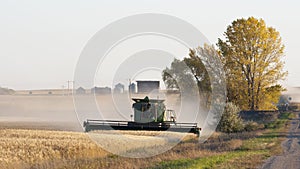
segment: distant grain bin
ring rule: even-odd
[[[129,86],[129,93],[136,93],[136,87],[135,83],[131,83]]]
[[[157,91],[158,91],[160,87],[160,82],[158,81],[136,81],[137,83],[137,87],[138,93],[148,93],[154,91],[152,90]]]

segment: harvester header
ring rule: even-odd
[[[125,121],[103,120],[93,120],[89,119],[84,122],[85,131],[87,132],[93,130],[113,130],[111,129],[118,130],[141,130],[160,131],[164,131],[169,130],[167,131],[184,132],[189,132],[194,133],[199,135],[201,128],[197,127],[197,123],[176,123],[176,115],[174,110],[166,109],[164,102],[166,100],[158,99],[149,99],[147,95],[144,99],[136,98],[131,99],[135,102],[132,106],[134,111],[134,121]]]

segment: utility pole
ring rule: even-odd
[[[62,94],[64,97],[65,93],[65,87],[66,86],[62,85]]]
[[[129,81],[128,90],[129,88],[128,92],[131,93],[131,79],[129,77]]]
[[[68,87],[68,96],[70,93],[70,82],[72,84],[72,88],[74,88],[74,86],[75,82],[73,81],[68,81],[70,80],[67,81]]]

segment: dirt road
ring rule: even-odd
[[[291,127],[288,134],[287,138],[282,144],[283,150],[284,148],[284,152],[282,155],[276,156],[269,158],[266,162],[262,167],[264,169],[285,169],[283,168],[290,169],[299,169],[300,167],[300,130],[299,126],[300,122],[300,113],[298,113],[296,117],[296,118],[291,121]]]

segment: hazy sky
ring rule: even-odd
[[[253,16],[259,18],[263,18],[269,26],[275,27],[281,34],[283,41],[286,46],[286,68],[289,72],[289,76],[284,84],[290,86],[300,86],[300,73],[299,64],[300,60],[298,55],[300,32],[300,2],[289,0],[282,1],[270,0],[257,0],[245,1],[235,0],[218,1],[208,0],[202,1],[196,0],[192,1],[174,0],[122,0],[118,1],[74,0],[53,0],[49,1],[33,0],[20,1],[10,0],[0,0],[0,86],[17,89],[50,88],[61,88],[62,85],[66,85],[66,80],[72,80],[75,67],[81,51],[87,42],[95,33],[108,24],[123,17],[141,13],[160,13],[172,15],[178,17],[187,21],[195,26],[208,38],[210,42],[215,44],[218,37],[223,37],[223,33],[228,25],[237,18]]]

